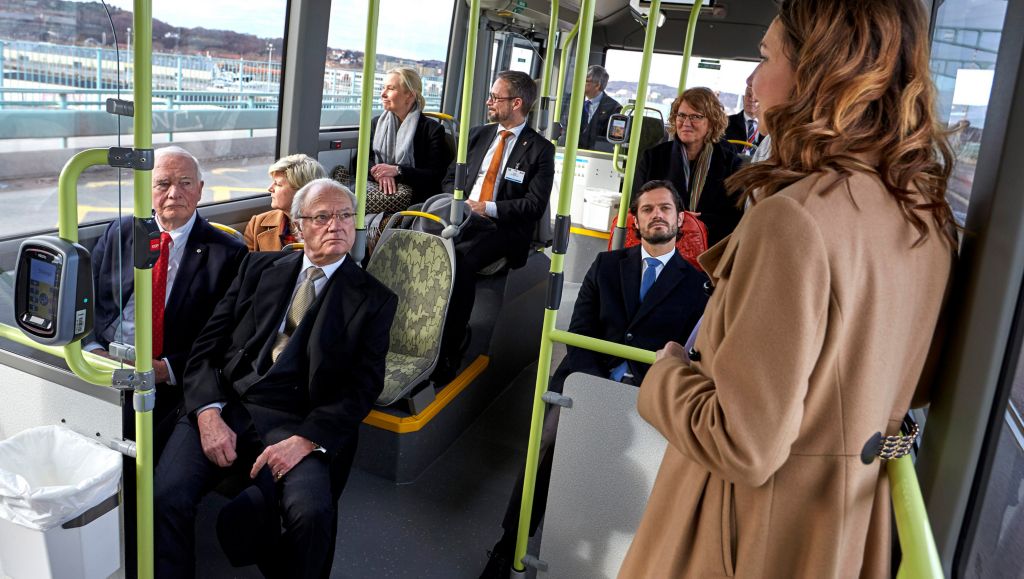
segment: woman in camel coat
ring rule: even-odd
[[[619,577],[889,577],[891,544],[889,486],[882,462],[862,463],[861,452],[873,434],[896,435],[921,381],[947,288],[953,257],[952,214],[943,198],[950,167],[949,149],[933,117],[934,99],[928,71],[926,18],[917,0],[786,0],[761,45],[762,61],[751,79],[773,141],[772,159],[741,171],[729,183],[755,198],[733,235],[700,258],[716,285],[688,362],[681,346],[669,342],[647,375],[639,392],[638,412],[665,436],[669,444],[641,524]]]
[[[314,179],[323,178],[327,176],[325,171],[318,161],[304,154],[297,154],[283,157],[270,166],[268,173],[272,180],[268,190],[271,194],[271,210],[254,216],[250,219],[243,233],[244,240],[250,251],[280,251],[284,245],[297,241],[292,231],[291,220],[289,213],[295,193],[303,186]]]

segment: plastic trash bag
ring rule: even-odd
[[[122,458],[120,454],[66,428],[57,426],[43,426],[26,430],[0,443],[0,518],[35,530],[47,530],[75,518],[118,492],[122,468]]]

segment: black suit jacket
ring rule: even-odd
[[[356,444],[359,426],[382,391],[390,331],[397,305],[397,295],[359,267],[350,256],[329,279],[314,304],[295,331],[276,363],[271,361],[271,350],[293,293],[302,262],[302,252],[263,252],[247,254],[237,277],[197,339],[185,373],[185,410],[190,414],[212,402],[243,403],[264,443],[270,445],[297,434],[324,446],[333,459],[343,450],[350,454]]]
[[[700,212],[700,219],[707,225],[709,247],[713,245],[732,232],[742,216],[742,208],[737,206],[739,193],[727,193],[723,182],[743,165],[731,146],[721,141],[712,145],[713,151],[705,184],[696,208],[689,206],[690,193],[687,187],[682,165],[684,156],[680,142],[675,137],[644,152],[639,161],[635,173],[633,192],[634,197],[640,186],[651,180],[666,179],[673,182],[683,199],[686,210]]]
[[[525,263],[536,226],[546,211],[553,183],[555,146],[528,125],[523,128],[506,163],[495,184],[494,199],[497,209],[496,227],[507,241],[505,255],[510,267],[519,267]],[[466,197],[471,192],[481,168],[483,159],[497,133],[497,124],[489,124],[471,129],[468,144]],[[504,178],[509,167],[524,171],[524,180],[520,183]],[[445,182],[445,191],[453,192],[455,167],[453,163]]]
[[[746,120],[742,110],[737,113],[729,116],[727,128],[723,139],[727,141],[730,140],[747,141],[747,135]],[[753,144],[759,145],[765,136],[759,133],[758,137]],[[738,152],[742,151],[743,147],[733,145],[734,150]]]
[[[421,114],[418,121],[413,139],[413,152],[415,165],[401,165],[402,174],[395,181],[412,187],[414,193],[412,203],[421,203],[431,196],[441,192],[442,183],[449,166],[454,158],[454,154],[446,140],[445,131],[441,124]],[[375,117],[371,123],[371,144],[379,118]],[[380,161],[375,160],[371,165]]]
[[[600,253],[591,266],[583,282],[574,308],[569,331],[575,333],[650,350],[660,349],[670,340],[684,344],[702,314],[708,298],[704,289],[708,277],[691,266],[676,252],[660,274],[643,301],[639,299],[642,270],[640,245],[628,248]],[[607,378],[611,370],[621,363],[622,359],[579,348],[569,347],[553,378],[552,387],[560,391],[566,377],[573,372],[581,372]],[[630,361],[629,366],[635,384],[640,384],[650,366]]]
[[[608,142],[605,138],[609,121],[611,115],[620,111],[622,107],[620,103],[612,98],[606,93],[602,93],[602,97],[598,104],[597,109],[592,116],[589,123],[581,126],[578,147],[584,149],[612,152],[614,145]]]
[[[210,225],[197,213],[196,220],[190,233],[173,286],[165,307],[164,326],[164,356],[180,385],[188,355],[193,343],[207,320],[235,277],[239,264],[247,252],[245,245]],[[110,345],[100,334],[118,319],[122,307],[134,293],[132,216],[125,216],[111,223],[92,251],[93,282],[95,290],[94,337],[105,349]],[[120,248],[120,265],[117,249]]]

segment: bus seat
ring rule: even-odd
[[[226,225],[210,221],[208,223],[215,228],[231,236],[235,239],[239,241],[244,243],[244,237],[242,233],[231,227]]]
[[[642,154],[646,150],[667,140],[668,136],[664,123],[659,117],[645,116],[642,123],[640,141],[638,155]]]
[[[445,140],[453,157],[457,155],[457,145],[458,123],[455,117],[441,112],[425,111],[423,115],[433,119],[440,123],[445,130]]]
[[[391,227],[400,215],[396,215],[382,233],[366,270],[397,294],[399,299],[398,308],[391,330],[389,350],[386,356],[385,384],[376,404],[383,406],[391,405],[405,396],[420,382],[427,379],[437,364],[440,342],[451,294],[454,276],[454,248],[451,241],[429,233]]]
[[[708,241],[706,225],[699,219],[696,213],[684,210],[684,221],[677,239],[676,246],[682,257],[699,271],[703,271],[697,259],[699,255],[708,249]],[[630,247],[641,244],[636,231],[636,219],[632,212],[627,212],[626,237],[623,247]],[[612,228],[616,227],[618,217],[614,216],[612,223]],[[612,238],[608,239],[608,249],[612,250]]]

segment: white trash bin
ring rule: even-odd
[[[611,222],[618,214],[622,196],[621,192],[604,189],[587,187],[584,192],[583,216],[581,224],[584,228],[605,232],[609,232],[611,228]]]
[[[108,577],[120,567],[120,513],[118,493],[122,469],[122,458],[120,454],[64,427],[44,426],[26,430],[0,443],[0,567],[5,575],[14,579],[50,577],[79,579]]]

